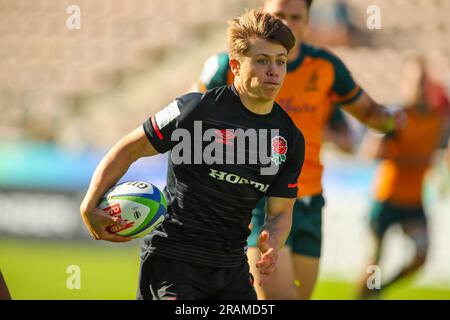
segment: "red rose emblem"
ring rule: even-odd
[[[272,139],[272,161],[277,165],[281,165],[286,159],[287,146],[287,142],[284,138],[280,136],[277,136]]]
[[[278,136],[272,139],[272,148],[274,153],[280,155],[285,155],[287,151],[287,142],[283,137],[279,136]]]

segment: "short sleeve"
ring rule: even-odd
[[[349,104],[353,102],[362,94],[362,90],[355,82],[350,72],[344,64],[339,58],[334,55],[330,53],[328,56],[329,61],[332,63],[334,71],[334,79],[332,87],[332,98],[333,102],[343,104]]]
[[[293,143],[288,149],[286,155],[286,161],[281,168],[276,179],[269,187],[266,194],[267,197],[297,198],[298,188],[298,179],[303,165],[305,154],[305,143],[303,135],[298,129],[294,127],[294,133],[292,136]]]
[[[227,85],[227,79],[229,68],[229,57],[227,53],[223,53],[210,57],[205,63],[199,79],[200,88],[204,91],[209,90],[213,88],[222,86]]]
[[[164,153],[172,148],[178,142],[171,140],[172,133],[175,129],[184,127],[189,116],[194,114],[198,111],[198,107],[202,99],[203,95],[199,93],[190,93],[174,100],[164,108],[148,119],[144,122],[143,127],[145,133],[149,141],[156,150],[160,153]]]

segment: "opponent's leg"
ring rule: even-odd
[[[295,279],[294,283],[297,289],[298,299],[305,300],[310,299],[316,284],[318,276],[320,259],[321,258],[308,256],[298,254],[294,254],[293,259],[295,271]]]
[[[372,299],[379,299],[380,291],[384,287],[382,284],[380,289],[373,288],[369,288],[368,281],[372,274],[367,272],[366,268],[359,283],[358,294],[357,299],[365,299],[363,300]],[[383,243],[384,237],[384,233],[379,235],[380,234],[373,233],[374,243],[374,253],[372,257],[367,266],[374,265],[379,265],[381,258],[381,254]]]
[[[379,299],[380,289],[373,288],[369,288],[368,281],[372,274],[368,273],[366,268],[371,265],[379,265],[381,258],[384,236],[389,227],[394,223],[395,219],[392,218],[392,210],[389,205],[383,202],[374,202],[370,214],[370,221],[371,233],[374,245],[374,249],[373,254],[367,264],[361,279],[358,284],[357,293],[357,299]]]
[[[418,270],[425,264],[428,251],[428,243],[429,245],[427,226],[425,220],[412,220],[400,222],[404,233],[413,241],[415,249],[415,254],[411,261],[406,265],[393,277],[390,280],[383,284],[383,289],[385,289],[393,284],[398,282],[403,279],[415,275]]]
[[[264,220],[264,206],[260,204],[253,212],[252,227],[252,232],[248,240],[249,248],[248,254],[251,271],[255,278],[255,288],[259,299],[298,299],[301,297],[310,297],[317,279],[320,253],[321,249],[321,225],[322,209],[324,205],[324,199],[321,194],[305,199],[298,199],[294,205],[293,220],[292,228],[285,246],[280,252],[278,260],[277,269],[264,286],[264,288],[259,287],[259,272],[255,266],[260,257],[260,253],[258,248],[256,248],[256,241]],[[294,262],[293,253],[309,258],[303,259],[301,257]],[[300,282],[299,289],[297,287]]]
[[[299,299],[310,299],[316,284],[318,277],[321,252],[322,228],[322,210],[325,203],[323,196],[321,194],[307,198],[299,199],[295,202],[294,210],[292,234],[290,236],[290,240],[292,244],[292,258],[294,269],[294,281],[297,291],[297,295]]]
[[[259,271],[256,267],[256,263],[260,258],[260,253],[258,248],[250,248],[248,254],[251,273],[252,273],[255,279],[254,284],[259,300],[265,299],[276,300],[291,300],[298,299],[296,287],[295,286],[293,280],[295,276],[292,259],[291,251],[289,246],[284,246],[278,253],[277,268],[264,283],[263,287],[259,286],[259,282],[260,278]]]

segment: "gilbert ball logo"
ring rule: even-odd
[[[286,139],[281,136],[275,136],[272,140],[272,159],[271,159],[275,164],[279,166],[280,165],[286,160],[286,155],[288,147],[287,148],[287,143]]]

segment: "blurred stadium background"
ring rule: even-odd
[[[120,137],[144,121],[151,114],[187,90],[199,74],[206,57],[226,49],[226,20],[260,4],[260,0],[95,0],[33,0],[0,0],[0,268],[14,299],[134,299],[137,284],[139,239],[125,245],[91,241],[81,222],[78,207],[94,168],[109,147]],[[433,59],[435,75],[450,87],[450,19],[450,0],[315,0],[311,12],[310,42],[328,47],[344,61],[364,88],[379,102],[393,105],[400,101],[398,80],[403,59],[411,53],[422,52]],[[322,152],[326,168],[324,180],[327,203],[324,219],[324,252],[319,284],[314,299],[353,299],[355,282],[364,270],[364,264],[371,252],[371,240],[368,233],[368,212],[371,202],[371,180],[376,164],[357,155],[343,155],[327,144]],[[425,191],[432,241],[429,259],[423,271],[412,281],[389,289],[387,299],[450,299],[450,180],[448,172],[440,160],[428,176]],[[166,159],[164,155],[140,161],[131,168],[124,180],[136,179],[147,180],[159,186],[164,187]],[[411,247],[402,239],[400,230],[392,229],[388,236],[393,240],[388,248],[389,257],[382,266],[383,277],[396,269],[411,253]],[[78,265],[81,271],[81,290],[69,290],[66,285],[69,265]],[[368,5],[377,5],[381,10],[381,29],[367,29]],[[71,30],[65,25],[71,14],[66,9],[71,5],[78,5],[81,11],[81,28]],[[359,139],[364,130],[352,121]]]

